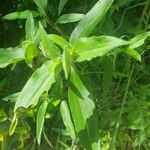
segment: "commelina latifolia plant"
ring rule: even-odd
[[[136,0],[85,0],[81,1],[75,0],[16,0],[13,2],[8,2],[0,3],[1,29],[0,33],[4,38],[0,38],[3,43],[0,49],[0,149],[59,149],[78,150],[82,149],[91,150],[146,150],[150,149],[150,104],[149,100],[150,96],[150,57],[149,53],[150,45],[150,1]],[[3,9],[7,6],[9,6],[7,11]],[[22,35],[17,37],[18,33]],[[14,8],[11,8],[12,4]]]

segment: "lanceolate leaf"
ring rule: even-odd
[[[69,13],[71,14],[66,14],[61,16],[57,19],[56,23],[63,24],[74,22],[81,20],[83,18],[84,14],[76,13]]]
[[[24,51],[23,49],[18,47],[13,47],[15,48],[0,48],[0,68],[3,68],[9,65],[10,64],[15,63],[24,59]]]
[[[129,48],[124,51],[126,54],[140,62],[141,62],[141,57],[139,53],[133,49]]]
[[[65,125],[66,129],[67,130],[69,134],[73,141],[74,140],[75,140],[76,137],[75,132],[74,126],[71,119],[70,110],[69,109],[66,101],[62,101],[60,106],[60,110],[63,121]]]
[[[14,12],[6,15],[2,17],[2,19],[7,20],[11,20],[22,19],[26,19],[28,17],[29,13],[32,13],[33,17],[37,17],[41,15],[39,13],[35,11],[25,10],[26,11],[18,12]]]
[[[64,7],[68,0],[60,0],[59,4],[58,15],[60,15]]]
[[[43,101],[43,102],[39,108],[38,110],[36,124],[36,136],[38,144],[40,145],[41,139],[42,130],[43,128],[45,115],[48,104],[48,100],[45,98]]]
[[[113,2],[113,0],[99,0],[95,5],[81,20],[77,26],[72,33],[70,39],[71,42],[73,42],[80,38],[81,37],[89,36],[90,34],[96,26],[106,13],[112,4]]]
[[[71,112],[71,113],[74,123],[75,128],[78,135],[80,139],[82,144],[83,144],[84,148],[89,149],[94,149],[92,150],[98,149],[96,150],[100,149],[99,140],[99,132],[97,126],[97,117],[95,113],[95,107],[94,103],[89,97],[89,93],[85,87],[77,74],[73,68],[71,70],[71,80],[70,87],[68,92],[69,104]]]
[[[65,76],[67,80],[70,73],[71,65],[71,60],[72,62],[71,58],[70,49],[66,48],[63,50],[62,61],[63,68],[65,75]]]
[[[34,0],[35,3],[38,7],[40,12],[44,15],[45,15],[45,12],[47,4],[47,0]]]
[[[66,47],[70,47],[70,45],[68,41],[62,37],[55,34],[49,34],[48,37],[51,41],[63,49]]]
[[[23,89],[22,90],[19,96],[15,105],[15,111],[18,107],[22,107],[21,106],[26,108],[31,105],[36,105],[39,99],[39,98],[44,91],[48,91],[51,87],[52,85],[55,81],[55,72],[54,72],[57,65],[58,65],[58,61],[49,61],[45,63],[42,66],[36,70],[27,82]]]
[[[47,57],[54,58],[58,56],[60,52],[58,47],[49,39],[47,34],[42,25],[41,24],[40,22],[39,27],[40,25],[41,40],[41,44],[43,52]]]
[[[26,21],[25,29],[26,33],[26,37],[28,40],[32,40],[34,37],[35,30],[34,26],[34,22],[33,18],[32,13],[29,13],[29,14]]]
[[[120,46],[126,45],[130,43],[128,41],[124,41],[124,40],[109,36],[102,36],[100,37],[93,37],[85,38],[81,38],[74,43],[74,47],[76,51],[76,53],[80,56],[77,59],[77,61],[82,62],[80,61],[90,60],[98,56],[103,56],[109,52],[111,50]]]
[[[129,48],[132,49],[136,48],[144,44],[145,39],[149,36],[150,36],[150,32],[146,32],[141,34],[140,34],[130,40],[131,46],[130,44]]]

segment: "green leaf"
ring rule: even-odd
[[[77,61],[81,62],[82,61],[88,60],[88,61],[98,56],[103,56],[107,54],[111,50],[117,48],[117,47],[129,44],[129,42],[128,41],[124,41],[124,40],[109,36],[102,36],[98,37],[93,37],[85,38],[81,38],[76,41],[73,46],[74,46],[75,49],[78,56]]]
[[[26,108],[30,106],[31,105],[36,105],[42,93],[49,90],[54,82],[55,82],[55,69],[59,62],[58,59],[56,62],[56,60],[54,61],[49,61],[45,63],[39,68],[35,71],[25,85],[20,94],[15,105],[15,110],[19,107],[24,107]]]
[[[22,19],[26,19],[28,17],[29,13],[32,13],[33,17],[37,17],[41,15],[39,13],[35,11],[25,10],[26,11],[18,12],[14,12],[6,15],[1,18],[4,20],[11,20]]]
[[[96,150],[100,149],[99,136],[99,132],[97,127],[98,123],[97,116],[95,113],[95,105],[93,101],[89,98],[89,93],[83,84],[81,80],[73,68],[71,68],[71,76],[70,85],[68,93],[69,105],[74,123],[75,128],[77,133],[79,137],[81,142],[85,149],[94,149],[92,150],[98,149]]]
[[[18,123],[18,120],[16,112],[15,111],[13,118],[13,119],[10,126],[9,131],[9,135],[12,135],[15,131],[16,127]]]
[[[113,2],[113,0],[99,0],[95,5],[81,20],[77,26],[72,33],[70,39],[71,42],[74,42],[81,37],[89,36],[93,30],[106,13],[112,4]]]
[[[67,101],[62,101],[60,106],[60,110],[63,121],[67,131],[68,131],[69,134],[73,141],[75,141],[76,137],[75,132],[74,125],[73,125],[70,113],[70,111],[66,102]]]
[[[30,41],[26,41],[22,44],[26,46],[22,46],[25,47],[25,60],[28,65],[28,66],[32,67],[32,63],[35,56],[36,57],[38,54],[38,49],[35,44]]]
[[[141,57],[139,53],[133,49],[129,48],[124,51],[126,54],[140,62],[141,62]]]
[[[24,51],[23,49],[18,47],[13,47],[15,48],[9,47],[11,48],[0,48],[0,68],[3,68],[9,65],[10,64],[11,64],[15,63],[24,59]]]
[[[48,37],[51,41],[63,49],[66,47],[70,47],[70,45],[68,41],[62,37],[54,34],[49,34]]]
[[[45,115],[48,104],[49,103],[47,99],[44,99],[43,102],[39,108],[37,114],[36,129],[36,136],[38,144],[40,145],[41,139],[42,130],[43,128]]]
[[[3,109],[0,109],[0,122],[2,122],[6,121],[8,117],[7,116]]]
[[[58,11],[58,15],[60,15],[64,7],[68,0],[60,0],[59,5]]]
[[[15,93],[3,98],[2,100],[7,102],[10,101],[13,103],[15,103],[16,102],[18,97],[20,94],[20,92],[16,93]]]
[[[70,75],[71,63],[72,59],[71,56],[70,49],[66,48],[63,50],[62,60],[62,64],[66,79],[68,79],[69,73]]]
[[[38,7],[40,12],[44,15],[45,15],[45,11],[47,6],[47,0],[34,0],[35,3]]]
[[[134,49],[144,44],[145,39],[149,36],[150,36],[150,32],[147,32],[140,34],[130,40],[131,45],[129,47],[130,49]]]
[[[61,16],[57,19],[56,23],[63,24],[74,22],[81,20],[83,18],[84,14],[76,13],[69,13],[71,14],[66,14]]]
[[[29,13],[29,14],[27,18],[25,27],[26,39],[33,40],[34,38],[35,31],[34,22],[33,18],[32,13]]]
[[[47,33],[46,32],[40,22],[39,27],[40,25],[41,40],[41,44],[43,48],[42,48],[44,55],[50,58],[55,58],[55,57],[59,56],[60,52],[59,48],[49,39]]]

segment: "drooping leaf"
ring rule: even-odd
[[[55,82],[55,69],[59,62],[58,60],[56,61],[49,61],[43,64],[41,67],[36,70],[27,82],[21,92],[16,102],[14,111],[15,110],[19,107],[24,107],[26,108],[31,105],[36,105],[42,93],[49,90],[54,82]]]
[[[139,53],[135,50],[130,48],[126,49],[125,52],[126,54],[140,62],[141,62],[141,57]]]
[[[71,68],[71,76],[70,85],[68,93],[69,105],[74,123],[75,128],[78,135],[82,144],[83,144],[84,148],[89,149],[97,150],[100,149],[99,136],[99,132],[97,127],[98,123],[97,117],[95,113],[95,105],[93,101],[89,98],[89,93],[83,84],[81,80],[73,68]]]
[[[149,36],[150,36],[150,32],[146,32],[141,34],[140,34],[130,40],[130,44],[131,43],[129,47],[130,49],[134,49],[144,44],[145,39]]]
[[[0,68],[3,68],[9,65],[10,64],[11,64],[15,63],[24,59],[24,51],[23,49],[18,47],[13,47],[15,48],[9,47],[11,48],[0,48]]]
[[[33,17],[37,17],[41,15],[39,13],[35,11],[25,10],[26,11],[18,12],[14,12],[6,15],[1,18],[4,20],[11,20],[22,19],[26,19],[28,17],[29,13],[32,13]]]
[[[58,11],[58,15],[60,15],[64,7],[68,0],[60,0],[59,5]]]
[[[76,139],[76,138],[74,126],[72,122],[71,115],[70,116],[70,111],[66,102],[67,101],[62,101],[60,106],[60,110],[63,121],[67,131],[68,131],[69,134],[73,141],[74,140]]]
[[[129,42],[128,41],[124,41],[124,40],[109,36],[99,36],[101,37],[96,37],[82,38],[78,39],[74,44],[75,45],[73,45],[76,51],[77,55],[79,55],[79,58],[78,56],[77,61],[81,62],[82,61],[88,60],[88,61],[98,56],[103,56],[109,52],[113,49],[118,47],[121,46],[129,44]]]
[[[72,58],[71,57],[70,49],[66,48],[63,50],[62,59],[62,64],[66,79],[68,79],[68,77],[70,73],[71,65]]]
[[[45,115],[48,104],[49,103],[47,99],[44,99],[43,102],[39,108],[37,113],[36,128],[36,136],[38,144],[40,145],[41,139],[42,130],[43,128]]]
[[[47,6],[47,0],[34,0],[35,3],[38,7],[40,12],[44,15],[45,15],[45,11]]]
[[[95,5],[81,20],[77,26],[72,33],[70,39],[71,42],[75,42],[78,39],[82,37],[89,36],[90,34],[96,26],[106,13],[112,4],[113,2],[113,0],[99,0]]]
[[[30,41],[26,41],[22,44],[25,46],[23,46],[25,49],[25,60],[27,64],[31,67],[32,67],[32,63],[35,56],[36,57],[38,54],[38,49],[34,43]]]
[[[25,27],[26,39],[31,40],[33,40],[35,31],[34,22],[33,18],[32,13],[29,13],[27,18]]]
[[[68,41],[62,37],[55,34],[49,34],[48,37],[51,41],[63,49],[66,47],[70,47],[70,45]]]
[[[39,27],[40,25],[41,40],[41,44],[44,55],[45,55],[50,58],[54,58],[58,56],[60,52],[59,48],[49,39],[47,34],[42,25],[41,24],[40,22]]]
[[[74,22],[81,20],[83,18],[84,14],[76,13],[69,13],[71,14],[66,14],[61,16],[57,19],[56,23],[63,24]]]

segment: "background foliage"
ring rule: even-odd
[[[149,100],[150,96],[150,57],[149,53],[150,47],[150,0],[115,0],[111,6],[112,0],[108,1],[107,6],[103,12],[102,20],[96,19],[101,12],[100,8],[96,10],[96,16],[91,16],[95,23],[90,26],[91,21],[89,15],[86,19],[85,15],[96,4],[97,0],[42,0],[6,0],[0,2],[0,79],[0,149],[100,149],[99,145],[94,147],[93,141],[100,141],[101,149],[106,150],[110,149],[117,150],[146,150],[150,149],[150,125],[149,116],[150,104]],[[84,33],[74,32],[78,29],[83,28]],[[94,53],[88,50],[97,49],[101,50]],[[74,55],[74,49],[77,49],[78,56]],[[47,59],[56,61],[46,63]],[[89,126],[82,131],[82,126]],[[104,50],[114,49],[108,53]],[[91,27],[85,27],[85,22]],[[47,51],[50,49],[56,49],[56,51]],[[64,73],[61,69],[61,64],[60,57]],[[82,98],[87,101],[82,103]],[[70,43],[68,43],[69,39],[71,34]],[[60,35],[58,38],[54,34]],[[36,35],[34,32],[39,30]],[[78,27],[78,20],[80,26]],[[108,46],[115,46],[110,48]],[[40,54],[39,49],[42,51]]]

